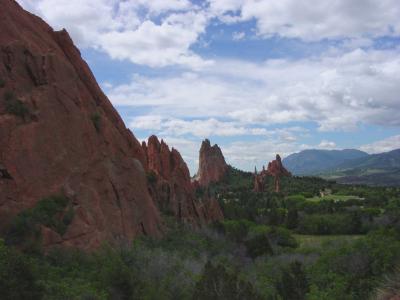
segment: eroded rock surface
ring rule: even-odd
[[[197,227],[203,224],[222,219],[223,217],[221,210],[217,201],[210,195],[206,194],[196,198],[196,184],[191,181],[189,170],[186,164],[178,151],[173,148],[170,150],[167,144],[161,139],[161,143],[156,136],[151,136],[148,140],[147,145],[143,144],[142,146],[146,153],[147,161],[146,169],[147,169],[149,181],[149,190],[158,207],[163,213],[173,215],[179,220],[185,223]]]
[[[14,0],[0,0],[0,173],[0,228],[19,212],[36,204],[41,198],[56,194],[64,194],[73,203],[74,217],[65,234],[60,238],[47,229],[42,229],[46,242],[77,247],[84,249],[96,249],[104,240],[113,243],[126,242],[143,233],[157,236],[161,233],[159,213],[148,191],[145,171],[143,167],[146,161],[145,154],[139,142],[125,126],[121,118],[101,90],[87,65],[65,30],[56,32],[39,18],[25,11]]]
[[[223,179],[226,174],[228,170],[228,166],[225,161],[225,159],[219,146],[215,144],[216,145],[211,146],[210,141],[207,139],[202,142],[199,154],[199,168],[196,180],[199,182],[200,186],[204,187],[208,185],[213,182],[217,182]]]

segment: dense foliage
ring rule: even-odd
[[[147,237],[138,238],[131,246],[112,247],[105,245],[94,253],[84,253],[76,250],[55,248],[43,255],[38,242],[36,252],[26,245],[26,241],[34,241],[38,227],[46,226],[62,235],[73,217],[68,199],[61,197],[45,198],[35,206],[17,216],[0,246],[0,288],[3,299],[288,299],[364,299],[393,292],[397,285],[385,277],[397,278],[396,267],[400,261],[400,190],[395,188],[379,188],[341,185],[316,178],[289,178],[282,180],[282,193],[273,193],[268,185],[265,193],[252,192],[252,175],[232,169],[222,183],[211,186],[209,191],[199,190],[198,194],[206,192],[215,193],[225,214],[225,220],[197,230],[176,223],[173,217],[165,215],[166,231],[162,239]],[[272,181],[265,183],[272,186]]]

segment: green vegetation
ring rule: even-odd
[[[101,117],[100,113],[96,112],[91,115],[91,120],[97,132],[100,132],[101,128]]]
[[[363,199],[357,196],[345,195],[326,195],[324,196],[315,196],[311,198],[307,198],[307,200],[315,202],[320,201],[330,201],[328,200],[335,201],[347,201],[352,199],[361,200]]]
[[[4,95],[4,97],[6,112],[14,115],[24,119],[29,115],[29,108],[21,101],[11,92],[10,91],[6,91]]]
[[[34,207],[17,216],[5,238],[6,242],[0,245],[0,288],[4,299],[88,299],[319,299],[367,299],[391,294],[398,286],[395,279],[386,279],[386,274],[397,279],[398,273],[396,267],[400,262],[400,189],[338,184],[311,177],[283,179],[282,193],[275,193],[267,185],[265,193],[256,193],[251,190],[252,182],[251,174],[232,169],[225,180],[206,189],[199,189],[198,193],[214,193],[224,210],[225,220],[200,229],[192,229],[176,222],[173,216],[164,214],[165,232],[163,238],[142,237],[135,240],[132,244],[114,248],[105,245],[92,254],[69,249],[53,249],[44,255],[40,242],[40,227],[45,226],[61,234],[65,231],[73,216],[71,205],[64,197],[54,197],[43,199]],[[148,173],[147,178],[150,183],[154,181],[154,174]],[[330,195],[317,200],[322,190]],[[23,293],[30,289],[33,294],[30,298]]]
[[[157,181],[157,176],[154,171],[151,170],[147,172],[146,175],[147,180],[150,185],[154,185]]]
[[[0,88],[3,88],[4,87],[6,83],[4,79],[0,78]]]
[[[72,222],[73,216],[73,211],[71,206],[69,206],[69,202],[64,196],[53,196],[41,200],[32,208],[22,212],[15,217],[8,230],[5,241],[7,245],[15,245],[28,252],[30,251],[35,252],[40,250],[41,227],[42,225],[47,227],[62,235],[64,234],[68,226]]]

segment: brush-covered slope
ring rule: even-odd
[[[323,150],[311,149],[309,150],[304,150],[298,153],[292,154],[283,159],[283,163],[286,168],[295,175],[308,175],[317,174],[329,169],[333,168],[344,162],[348,160],[366,157],[369,155],[362,151],[353,149],[337,150]]]
[[[370,155],[366,157],[351,160],[344,162],[333,168],[324,172],[323,177],[336,180],[342,183],[364,184],[375,185],[385,185],[400,186],[400,149],[399,149],[388,152]]]

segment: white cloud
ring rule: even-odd
[[[269,131],[264,128],[253,128],[244,126],[237,122],[221,121],[214,118],[204,119],[186,120],[174,118],[164,118],[159,115],[144,115],[134,118],[130,123],[130,128],[134,129],[140,129],[153,131],[162,136],[181,136],[189,134],[200,138],[204,138],[212,136],[236,136],[241,135],[268,136],[276,133],[278,131]],[[282,134],[286,135],[288,139],[292,138],[289,131],[282,131]]]
[[[319,149],[325,149],[329,150],[337,148],[336,147],[336,143],[332,141],[322,140],[318,146]]]
[[[400,149],[400,135],[396,135],[385,139],[365,145],[361,146],[360,149],[361,150],[371,154],[385,152],[397,149]]]
[[[244,39],[246,34],[244,33],[246,32],[235,32],[232,34],[232,38],[234,41],[238,41]]]
[[[66,28],[80,47],[91,47],[105,52],[115,59],[127,59],[134,63],[157,67],[172,65],[181,65],[196,69],[210,63],[192,51],[191,47],[198,42],[200,37],[216,17],[223,22],[229,23],[256,20],[257,34],[262,37],[280,36],[290,38],[299,38],[306,41],[329,39],[344,39],[343,48],[371,47],[371,39],[384,36],[400,36],[400,3],[396,0],[356,0],[318,1],[308,0],[302,1],[292,0],[270,1],[248,0],[210,0],[199,6],[188,0],[127,0],[123,1],[115,0],[17,0],[21,5],[42,17],[57,29]],[[234,32],[233,41],[245,38],[245,32]]]
[[[19,0],[18,2],[31,11],[41,16],[56,29],[66,28],[78,46],[86,48],[90,47],[106,52],[112,59],[129,60],[134,63],[156,67],[162,67],[170,65],[181,65],[196,69],[210,62],[203,59],[190,50],[191,46],[197,42],[199,37],[204,31],[208,22],[207,12],[186,0],[156,0],[152,1],[138,0],[129,0],[125,1],[111,0]]]
[[[397,50],[365,50],[357,49],[346,53],[325,54],[320,57],[308,58],[295,61],[287,60],[269,60],[261,64],[255,64],[236,60],[232,61],[220,60],[196,72],[183,73],[172,76],[147,77],[136,75],[130,83],[114,87],[109,92],[110,99],[117,105],[126,105],[151,107],[150,115],[161,115],[165,118],[194,119],[205,119],[227,117],[233,122],[258,127],[273,124],[308,121],[317,123],[320,131],[355,131],[360,124],[367,124],[389,126],[400,126],[400,119],[393,112],[400,111],[400,84],[400,58]]]
[[[400,3],[396,0],[351,0],[322,1],[306,0],[302,1],[294,0],[266,1],[252,0],[209,0],[210,10],[225,23],[248,21],[254,19],[257,23],[258,34],[267,37],[278,35],[291,38],[298,38],[309,41],[327,38],[334,39],[348,37],[372,37],[400,35]]]
[[[255,142],[235,142],[221,148],[225,156],[228,163],[238,168],[249,171],[253,171],[255,165],[260,170],[263,165],[268,165],[268,162],[274,159],[277,153],[284,157],[294,152],[299,151],[302,147],[296,143],[286,141],[274,138],[272,139],[266,139]]]
[[[188,12],[183,14],[172,14],[163,20],[161,24],[157,24],[149,20],[144,21],[134,30],[119,31],[115,30],[102,34],[99,38],[100,46],[114,59],[128,59],[135,63],[146,65],[153,67],[161,67],[169,65],[187,65],[195,69],[212,62],[204,60],[190,50],[190,46],[196,42],[200,34],[204,32],[207,20],[203,14],[192,12]]]

